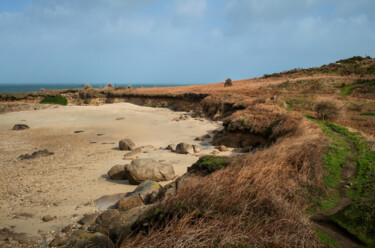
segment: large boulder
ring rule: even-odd
[[[142,200],[138,195],[134,195],[134,196],[125,197],[125,198],[119,201],[117,205],[117,209],[119,209],[125,211],[132,209],[132,208],[144,205],[143,201]]]
[[[146,204],[150,204],[155,202],[159,193],[159,192],[163,187],[158,183],[157,182],[148,180],[149,181],[145,181],[138,185],[138,187],[132,192],[127,195],[128,196],[132,195],[132,196],[136,195],[140,197],[142,201]]]
[[[124,180],[128,179],[126,177],[125,171],[124,169],[125,165],[116,165],[112,167],[107,173],[112,180]]]
[[[12,129],[13,130],[23,130],[31,128],[27,125],[25,124],[15,124]]]
[[[119,146],[120,150],[132,150],[136,148],[134,147],[136,147],[134,143],[131,139],[125,138],[127,139],[123,139],[119,141]]]
[[[194,149],[192,145],[182,142],[184,143],[179,143],[176,147],[176,153],[184,154],[193,153],[194,153]]]
[[[128,179],[130,183],[136,185],[148,180],[159,181],[166,181],[171,180],[175,177],[175,173],[172,165],[158,162],[155,160],[147,158],[143,159],[136,159],[131,162],[131,164],[125,165],[125,172]]]

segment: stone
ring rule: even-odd
[[[188,144],[183,142],[184,143],[179,143],[176,148],[176,153],[183,154],[194,153],[194,150],[192,145]]]
[[[146,204],[150,204],[155,202],[159,193],[159,192],[163,187],[158,183],[154,181],[148,180],[149,181],[145,181],[138,185],[138,187],[132,192],[127,194],[129,195],[126,196],[135,195],[136,195],[140,197],[142,201]]]
[[[53,217],[49,216],[51,215],[47,215],[42,217],[42,221],[47,222],[49,222],[53,220]]]
[[[128,179],[126,177],[125,171],[124,169],[125,165],[116,165],[112,167],[107,173],[112,180],[124,180]]]
[[[71,241],[66,247],[69,248],[84,248],[88,247],[93,248],[100,248],[104,247],[109,248],[114,248],[115,246],[112,241],[108,236],[101,233],[94,233],[94,234],[87,232],[85,232],[74,238]]]
[[[141,198],[140,197],[135,195],[136,196],[132,196],[126,197],[122,200],[119,201],[117,205],[117,208],[121,210],[126,211],[135,207],[141,206],[144,205],[144,204]]]
[[[131,150],[135,149],[135,145],[133,141],[131,139],[125,138],[127,139],[123,139],[119,141],[119,146],[120,150]]]
[[[25,124],[15,124],[12,129],[13,130],[23,130],[31,128],[27,125]]]
[[[220,153],[221,152],[216,149],[214,149],[211,154],[216,155]]]
[[[166,150],[169,150],[173,152],[176,150],[176,145],[174,144],[169,144],[166,148]]]
[[[120,212],[118,210],[114,209],[110,209],[105,211],[97,217],[95,222],[98,224],[108,221],[112,220],[114,218],[120,214]]]
[[[61,246],[61,245],[65,240],[60,236],[55,237],[49,244],[49,247],[56,247]]]
[[[88,226],[95,223],[96,219],[100,214],[101,213],[93,213],[88,215],[87,215],[82,218],[77,222],[82,225]]]
[[[133,157],[142,153],[142,149],[141,148],[137,148],[135,149],[130,152],[129,152],[123,156],[125,157],[123,158],[128,158]]]
[[[203,139],[203,137],[197,137],[193,140],[198,141],[202,141]]]
[[[130,183],[136,185],[148,180],[157,181],[155,182],[172,180],[175,176],[175,174],[172,164],[160,163],[152,159],[146,158],[144,159],[137,159],[133,160],[130,164],[125,165],[125,172],[128,179]]]
[[[212,137],[208,134],[205,135],[201,137],[204,139],[208,139]]]
[[[110,195],[106,195],[99,198],[94,201],[95,207],[97,209],[102,210],[107,209],[111,209],[115,208],[119,200],[123,199],[126,195],[126,193],[117,193],[119,194]]]
[[[194,154],[195,153],[200,153],[201,151],[200,147],[197,145],[193,145]]]

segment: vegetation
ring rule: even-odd
[[[222,169],[228,166],[229,162],[228,163],[228,158],[211,156],[204,156],[199,158],[199,160],[190,167],[189,166],[188,171],[197,171],[201,172],[205,174],[209,174],[221,169]]]
[[[225,82],[224,87],[228,87],[233,86],[233,83],[231,78],[227,78]]]
[[[366,112],[364,113],[359,114],[361,115],[374,116],[375,116],[375,113],[373,112]]]
[[[320,120],[326,121],[329,120],[335,120],[339,117],[341,109],[338,102],[332,99],[326,98],[325,98],[318,100],[315,106],[315,110],[317,114],[317,118]]]
[[[91,88],[91,85],[87,83],[87,84],[84,85],[84,89],[86,89],[86,90]]]
[[[66,98],[60,95],[55,96],[47,97],[39,102],[41,103],[39,104],[52,104],[67,105],[68,102]]]

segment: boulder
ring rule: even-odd
[[[183,143],[178,144],[176,148],[176,153],[184,154],[193,153],[194,153],[194,150],[192,145],[188,144],[183,142]]]
[[[23,130],[31,128],[27,125],[25,124],[15,124],[12,129],[13,130]]]
[[[93,248],[100,248],[105,247],[109,248],[116,247],[108,236],[101,233],[94,233],[94,234],[87,232],[84,233],[72,239],[70,243],[65,247],[70,248],[84,248],[88,247]]]
[[[137,148],[133,150],[132,151],[125,154],[124,157],[125,158],[129,158],[133,157],[142,153],[142,149],[141,148]]]
[[[138,195],[134,195],[134,196],[125,197],[124,199],[119,201],[117,205],[117,209],[119,209],[125,211],[132,209],[132,208],[144,205],[143,201],[142,200]]]
[[[125,165],[125,172],[128,179],[130,183],[135,185],[148,180],[159,181],[166,181],[171,180],[175,177],[175,173],[172,165],[170,164],[160,163],[152,159],[147,158],[145,159],[137,159],[133,160],[130,164]]]
[[[112,180],[125,180],[127,179],[125,174],[125,170],[124,169],[125,165],[116,165],[112,167],[107,173]]]
[[[217,149],[222,152],[225,152],[230,150],[226,147],[227,146],[222,145],[220,146],[218,146]]]
[[[118,210],[114,209],[109,209],[104,212],[97,217],[95,222],[98,224],[100,224],[104,222],[110,221],[114,218],[120,214],[120,212]]]
[[[101,213],[94,213],[87,215],[82,218],[77,222],[80,224],[86,226],[88,226],[94,223],[95,223],[96,219],[100,214]]]
[[[130,139],[127,138],[119,141],[119,146],[120,150],[131,150],[135,149],[135,145],[133,141]]]
[[[150,204],[155,202],[159,193],[159,192],[163,187],[158,183],[157,182],[148,180],[149,181],[145,181],[138,185],[138,187],[132,192],[127,195],[128,196],[132,195],[132,196],[136,195],[140,197],[142,201],[146,204]]]
[[[119,200],[123,199],[126,195],[126,193],[117,193],[119,194],[109,195],[105,195],[99,198],[94,201],[96,210],[97,209],[103,210],[106,209],[114,209],[117,204]]]

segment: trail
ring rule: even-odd
[[[328,220],[328,217],[332,216],[351,204],[352,200],[345,195],[345,189],[349,187],[349,183],[350,179],[354,176],[357,170],[356,162],[357,160],[357,151],[353,143],[349,141],[346,137],[330,128],[330,130],[343,139],[350,147],[351,154],[346,158],[345,163],[341,171],[340,175],[341,179],[340,183],[337,187],[340,197],[340,202],[336,206],[326,213],[316,216],[309,218],[314,222],[316,226],[322,230],[339,244],[342,248],[350,248],[362,246],[358,239],[343,228],[336,224]]]

